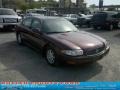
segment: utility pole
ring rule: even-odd
[[[99,10],[102,11],[103,7],[103,0],[99,0]]]
[[[4,7],[3,6],[3,2],[4,1],[0,0],[0,8]]]

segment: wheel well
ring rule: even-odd
[[[19,33],[20,32],[16,32],[16,37]]]
[[[42,52],[42,56],[45,57],[45,53],[48,46],[49,46],[51,45],[47,44],[43,47]]]

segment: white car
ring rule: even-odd
[[[44,14],[31,13],[28,13],[24,15],[23,19],[28,17],[37,16],[44,16]]]
[[[77,20],[80,16],[76,14],[64,14],[63,17],[68,20],[74,24],[77,24]]]
[[[0,29],[8,30],[9,29],[14,29],[14,28],[18,23],[22,21],[22,18],[19,16],[17,14],[14,10],[5,8],[0,8]]]

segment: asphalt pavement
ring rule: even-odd
[[[99,62],[93,64],[79,65],[62,65],[58,67],[52,67],[47,64],[44,58],[42,58],[41,54],[30,48],[26,46],[21,46],[17,44],[15,34],[14,32],[0,32],[0,81],[81,81],[79,82],[86,81],[120,81],[120,30],[106,31],[108,30],[94,30],[90,28],[80,28],[80,30],[81,30],[93,33],[98,35],[106,39],[110,44],[111,49],[109,54],[100,61],[97,61]]]

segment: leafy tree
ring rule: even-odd
[[[4,0],[4,6],[6,5],[11,8],[12,8],[14,7],[11,7],[11,5],[15,7],[14,8],[19,9],[23,10],[24,11],[27,9],[37,8],[46,7],[57,7],[58,6],[58,2],[57,2],[54,0],[46,0],[48,1],[44,0],[38,0],[37,2],[33,0]]]
[[[89,7],[94,9],[96,6],[97,5],[93,4],[89,6]]]

